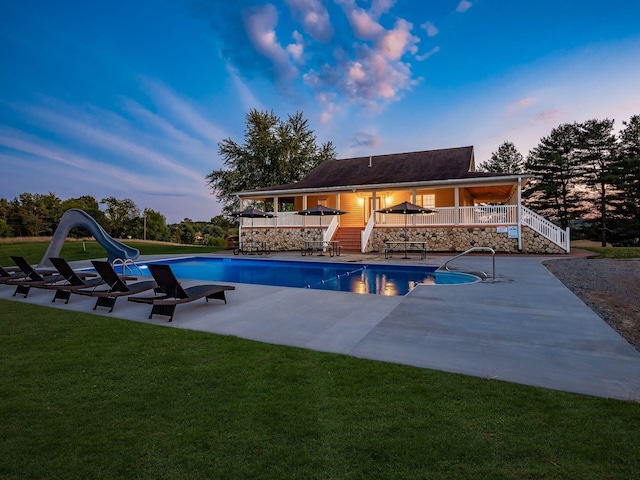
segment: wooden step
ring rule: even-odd
[[[340,227],[336,232],[333,238],[333,240],[340,242],[341,249],[345,251],[361,251],[361,233],[362,229],[357,227]]]

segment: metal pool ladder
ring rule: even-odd
[[[476,251],[486,251],[491,252],[492,256],[492,261],[493,273],[492,278],[495,283],[496,278],[495,255],[495,250],[489,247],[473,247],[453,257],[445,262],[438,270],[442,269],[443,270],[450,271],[448,265],[452,261],[469,253]],[[487,273],[481,272],[485,280],[487,277]]]
[[[128,271],[132,274],[134,273],[133,268],[137,269],[140,274],[142,274],[142,270],[134,261],[130,259],[125,259],[117,258],[111,263],[114,268],[118,265],[122,265],[122,274],[124,274]]]

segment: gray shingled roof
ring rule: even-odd
[[[255,191],[297,190],[364,185],[381,185],[485,177],[497,176],[493,174],[470,172],[473,160],[473,146],[464,147],[394,154],[325,161],[313,170],[305,177],[296,183],[252,190]]]

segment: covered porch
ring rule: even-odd
[[[528,228],[543,236],[564,250],[568,251],[568,233],[522,205],[521,200],[522,187],[527,176],[515,176],[476,180],[472,183],[447,181],[442,185],[429,186],[418,185],[414,188],[369,188],[365,186],[343,189],[316,191],[277,192],[244,194],[240,197],[242,209],[252,205],[275,214],[273,218],[243,219],[240,227],[242,231],[251,228],[267,242],[272,235],[267,234],[269,229],[297,229],[304,232],[304,236],[326,241],[335,240],[343,241],[343,248],[365,252],[379,250],[381,239],[396,235],[409,225],[411,237],[423,239],[429,237],[430,233],[445,231],[455,235],[461,228],[481,229],[495,236],[509,236],[515,244],[510,250],[522,251],[523,228]],[[431,209],[433,213],[412,215],[408,218],[401,214],[383,214],[376,211],[405,201]],[[344,215],[324,217],[299,215],[298,211],[321,205],[345,211]],[[298,248],[289,244],[286,248]],[[453,249],[447,245],[446,250]]]

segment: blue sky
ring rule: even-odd
[[[89,2],[66,0],[0,0],[0,197],[11,199],[23,192],[54,193],[62,199],[81,196],[132,198],[140,208],[158,209],[172,223],[187,217],[206,221],[221,211],[206,185],[205,175],[222,166],[217,144],[226,137],[242,143],[248,109],[273,110],[280,117],[302,110],[320,142],[333,141],[339,158],[474,145],[477,163],[487,159],[504,141],[512,141],[524,155],[560,123],[610,118],[618,128],[640,109],[640,3],[619,1],[411,0],[152,0],[97,0]]]

